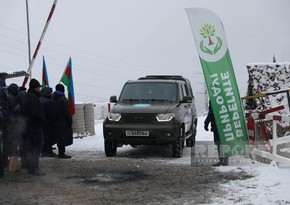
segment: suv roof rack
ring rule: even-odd
[[[153,79],[167,79],[180,80],[184,80],[184,78],[180,75],[146,75],[145,77],[141,77],[137,80]]]

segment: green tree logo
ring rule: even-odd
[[[200,29],[200,33],[203,38],[208,38],[208,44],[209,46],[214,44],[211,38],[213,35],[214,37],[215,31],[215,30],[214,26],[208,25],[210,24],[206,24]]]
[[[204,52],[211,55],[215,55],[221,48],[222,46],[222,42],[221,38],[215,35],[215,31],[216,31],[215,27],[206,23],[200,30],[200,34],[204,39],[208,39],[208,46],[205,46],[204,40],[203,39],[200,43],[200,49]],[[215,47],[213,48],[211,47],[215,44],[212,39],[215,36],[217,41]]]

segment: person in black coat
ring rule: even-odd
[[[0,128],[1,129],[0,138],[0,177],[3,177],[5,173],[5,167],[4,163],[3,148],[2,150],[3,144],[3,137],[2,128]],[[0,120],[0,124],[2,127],[2,121],[3,119],[1,116]],[[1,108],[0,111],[1,113]],[[0,115],[2,116],[2,114]]]
[[[217,126],[215,120],[214,115],[210,101],[209,103],[209,109],[208,114],[204,122],[204,129],[207,131],[209,131],[208,127],[210,123],[211,125],[211,131],[213,132],[214,136],[214,142],[217,146],[219,157],[220,162],[217,163],[212,166],[227,166],[228,164],[228,159],[227,157],[223,157],[220,149],[221,143],[220,138],[218,132]]]
[[[18,156],[19,152],[18,148],[20,144],[21,136],[23,133],[25,129],[25,122],[23,117],[21,113],[20,104],[20,100],[18,94],[18,92],[19,88],[17,84],[13,83],[8,86],[8,106],[10,115],[7,124],[7,134],[9,149],[8,155],[11,156]]]
[[[25,138],[26,156],[28,172],[30,174],[39,176],[45,174],[40,171],[39,166],[39,158],[43,148],[43,134],[42,130],[44,119],[42,108],[39,100],[40,92],[40,83],[35,79],[31,79],[29,84],[29,88],[22,98],[21,105],[21,109],[22,113],[26,120],[26,126],[27,132]]]
[[[16,107],[18,103],[18,97],[17,99],[18,90],[19,88],[17,84],[13,83],[12,83],[7,87],[8,95],[8,105],[10,112],[10,113],[14,113]]]
[[[8,164],[8,154],[7,127],[7,120],[9,117],[9,112],[7,96],[8,90],[7,90],[5,78],[4,79],[1,75],[0,77],[0,177],[4,176],[4,169]]]
[[[53,136],[53,131],[52,133],[53,128],[52,126],[54,121],[56,118],[56,114],[54,113],[52,99],[52,93],[53,91],[51,87],[45,87],[41,89],[41,90],[39,99],[43,109],[44,113],[44,124],[43,129],[44,141],[44,145],[42,153],[43,158],[44,157],[56,157],[57,155],[53,152],[53,148],[51,147],[55,144],[55,140]]]
[[[55,108],[58,111],[56,112],[57,116],[56,119],[53,124],[54,135],[56,138],[57,145],[58,149],[58,158],[71,158],[71,156],[65,154],[65,147],[72,144],[73,143],[72,128],[72,116],[70,115],[69,108],[69,104],[68,100],[65,96],[64,91],[64,86],[61,84],[57,84],[55,87],[55,91],[52,96],[53,101]]]
[[[21,162],[21,168],[27,168],[26,157],[26,146],[25,142],[27,133],[26,126],[26,120],[23,115],[21,109],[22,103],[22,99],[23,97],[26,93],[27,89],[25,87],[21,86],[21,88],[20,86],[17,93],[18,105],[15,107],[17,107],[16,112],[20,114],[24,121],[25,125],[25,127],[22,134],[21,134],[19,146],[19,151]]]

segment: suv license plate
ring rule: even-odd
[[[149,131],[126,131],[126,136],[146,136],[144,137],[149,136]]]

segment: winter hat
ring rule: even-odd
[[[65,90],[63,85],[62,84],[58,84],[55,86],[55,90],[58,91],[64,92],[64,90]]]
[[[31,78],[29,85],[29,89],[34,89],[38,87],[41,87],[39,81],[37,81],[37,80],[33,78],[32,80]]]
[[[14,83],[11,83],[8,87],[8,93],[15,95],[17,94],[18,90],[18,85]]]
[[[45,87],[41,89],[40,94],[42,96],[47,97],[51,97],[51,95],[53,91],[51,87]]]

